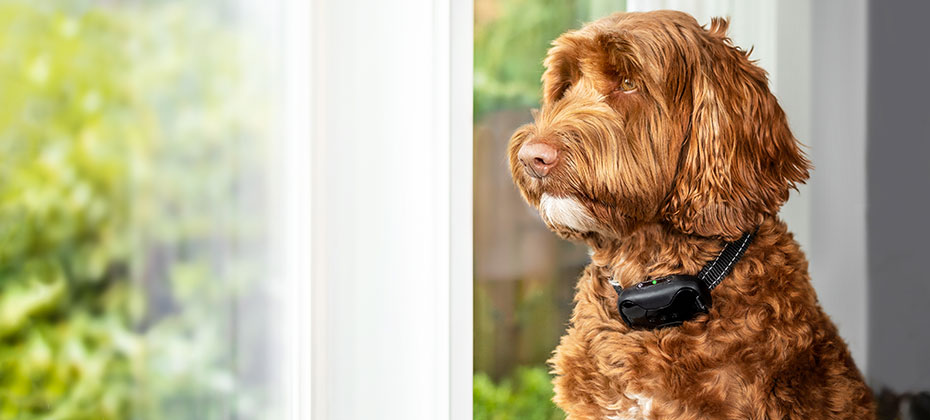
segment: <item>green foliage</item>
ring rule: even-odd
[[[480,373],[475,375],[473,385],[473,404],[475,420],[550,420],[565,419],[564,415],[552,402],[553,393],[551,379],[543,367],[518,368],[512,378],[502,380],[499,384],[495,384],[487,375]]]
[[[18,2],[0,5],[0,81],[0,154],[5,162],[0,168],[0,339],[0,418],[126,418],[132,357],[139,348],[138,337],[128,329],[125,279],[127,241],[119,232],[127,220],[125,173],[126,142],[113,141],[129,134],[125,104],[130,94],[116,73],[126,66],[125,57],[112,53],[124,29],[118,22],[96,13],[88,13],[80,21]]]
[[[474,115],[476,121],[488,111],[538,106],[541,95],[541,77],[544,69],[542,63],[551,42],[567,30],[580,27],[583,22],[625,9],[625,0],[526,0],[480,1],[476,1],[476,15],[474,31]]]
[[[531,107],[538,105],[541,93],[540,80],[543,69],[542,62],[552,40],[567,29],[577,25],[576,1],[554,0],[513,0],[493,3],[485,2],[486,7],[476,9],[474,73],[474,103],[476,120],[486,112],[497,109]]]
[[[196,7],[173,2],[144,2],[87,7],[84,2],[0,1],[0,177],[0,419],[197,419],[261,417],[264,396],[239,376],[253,367],[253,356],[230,350],[231,316],[237,297],[250,291],[260,267],[240,262],[224,245],[234,245],[243,252],[260,239],[249,210],[227,205],[241,199],[244,184],[261,182],[256,166],[263,160],[261,154],[243,152],[243,139],[259,138],[263,130],[261,102],[244,100],[256,91],[236,69],[241,49],[234,32]],[[241,324],[240,339],[250,339],[247,321]],[[224,412],[208,410],[208,406],[228,407]]]

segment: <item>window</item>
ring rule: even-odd
[[[294,376],[301,348],[291,336],[301,309],[296,307],[304,268],[295,262],[304,225],[292,213],[304,209],[292,199],[309,155],[300,157],[301,128],[295,114],[306,108],[292,96],[310,97],[289,71],[300,68],[284,49],[307,44],[297,29],[309,19],[292,5],[257,2],[63,2],[51,1],[3,1],[0,15],[0,151],[5,159],[0,174],[0,261],[0,417],[30,419],[233,419],[282,418],[295,410]]]

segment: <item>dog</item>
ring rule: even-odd
[[[556,38],[544,61],[542,103],[532,122],[516,130],[507,150],[512,177],[525,201],[536,208],[545,224],[561,237],[589,245],[592,261],[578,282],[570,324],[549,362],[554,375],[555,403],[573,419],[874,419],[873,397],[835,326],[819,305],[808,275],[806,258],[777,212],[797,184],[806,182],[811,167],[768,85],[767,74],[727,38],[728,19],[714,18],[706,28],[688,14],[674,11],[613,14]],[[695,274],[720,255],[725,245],[750,233],[754,236],[713,291],[710,309],[679,325],[654,329],[633,328],[620,317],[617,290],[674,274]]]

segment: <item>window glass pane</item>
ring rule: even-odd
[[[49,1],[0,1],[0,222],[0,418],[35,419],[225,419],[280,418],[276,366],[272,363],[280,334],[272,328],[278,297],[268,273],[270,173],[278,89],[269,70],[280,57],[269,22],[274,17],[247,2],[117,1]]]

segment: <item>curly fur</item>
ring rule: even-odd
[[[585,242],[592,248],[592,261],[578,283],[572,322],[550,362],[555,374],[556,403],[573,419],[874,419],[871,395],[833,323],[821,309],[809,279],[805,257],[777,213],[791,188],[807,179],[810,166],[788,126],[784,113],[769,90],[766,74],[726,37],[727,21],[715,18],[706,30],[690,16],[676,11],[615,14],[558,37],[545,60],[542,107],[532,123],[520,128],[510,140],[509,155],[513,178],[525,200],[541,210],[544,222],[561,237]],[[647,278],[679,273],[696,273],[729,241],[758,226],[758,235],[731,273],[714,291],[712,311],[678,327],[651,331],[630,330],[620,319],[615,306],[616,295],[605,279],[612,275],[626,288]],[[516,154],[528,142],[544,142],[559,150],[559,163],[543,179],[527,175]]]

